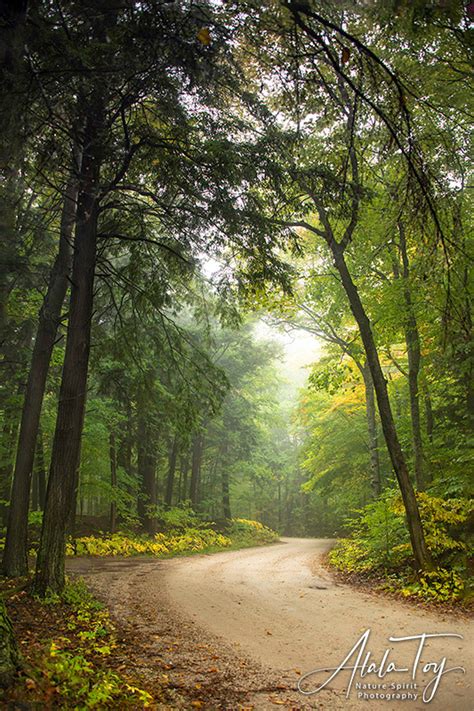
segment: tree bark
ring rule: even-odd
[[[410,478],[408,469],[395,426],[388,394],[387,384],[381,366],[371,326],[358,292],[348,269],[344,256],[343,248],[332,239],[327,242],[331,249],[336,267],[341,278],[342,284],[349,300],[350,307],[359,328],[376,394],[380,418],[387,447],[400,489],[406,512],[408,526],[412,548],[416,564],[418,569],[429,570],[433,568],[431,556],[425,542],[424,533],[415,493]]]
[[[424,387],[425,418],[426,424],[426,432],[429,442],[433,443],[434,418],[430,393],[427,385],[425,380]]]
[[[408,361],[408,375],[413,451],[415,478],[418,490],[423,490],[425,486],[422,437],[421,432],[421,424],[418,382],[421,360],[420,337],[413,307],[409,282],[409,267],[404,228],[400,221],[399,226],[400,247],[403,269],[403,291],[406,310],[406,316],[404,327]]]
[[[365,363],[361,368],[365,389],[366,418],[368,432],[371,474],[371,484],[374,497],[378,497],[381,492],[381,485],[380,462],[378,447],[377,418],[374,390],[374,386],[368,365]]]
[[[133,437],[132,414],[132,410],[130,401],[129,399],[124,407],[127,415],[126,420],[123,424],[120,435],[117,457],[117,464],[125,471],[128,476],[132,476],[132,459]]]
[[[41,424],[38,429],[33,472],[33,510],[40,511],[44,511],[46,490],[46,473],[44,457],[44,451]]]
[[[200,483],[201,463],[203,451],[203,445],[204,437],[201,432],[194,437],[192,451],[191,477],[190,488],[190,498],[192,507],[194,508],[199,504],[200,494]]]
[[[117,460],[115,438],[115,434],[111,430],[109,438],[110,471],[111,479],[111,493],[110,516],[110,531],[112,534],[116,532],[117,514],[116,494],[117,484]]]
[[[21,415],[21,403],[24,397],[28,363],[30,355],[33,335],[33,323],[31,319],[27,319],[22,325],[14,347],[17,354],[14,366],[9,373],[2,372],[5,381],[10,383],[9,392],[13,391],[15,383],[18,383],[15,394],[7,397],[3,405],[4,415],[4,421],[2,429],[2,438],[0,449],[2,453],[0,467],[0,499],[5,502],[10,500],[16,446]],[[6,503],[0,503],[0,516],[3,526],[7,526],[9,507]]]
[[[156,491],[156,454],[155,452],[156,444],[153,440],[151,431],[146,419],[146,414],[144,409],[138,414],[138,425],[137,432],[138,436],[137,451],[138,474],[140,486],[140,490],[137,505],[139,517],[146,532],[152,535],[156,532],[156,519],[153,513],[153,507],[157,504]]]
[[[165,504],[169,507],[173,506],[172,505],[175,473],[176,469],[176,465],[178,450],[178,438],[176,434],[170,448],[168,466],[168,470],[166,487],[165,500]]]
[[[282,507],[281,484],[281,480],[278,476],[277,483],[277,490],[278,512],[278,531],[280,532],[282,529]]]
[[[180,472],[180,485],[178,501],[180,502],[184,500],[185,501],[187,500],[188,488],[188,477],[190,465],[190,456],[188,451],[185,457],[181,457]]]
[[[2,459],[0,465],[0,519],[2,527],[7,525],[8,518],[8,502],[10,498],[11,489],[12,467],[18,423],[15,412],[12,407],[6,406],[4,412],[4,422],[1,434],[1,445]]]
[[[59,593],[64,587],[65,544],[66,529],[74,507],[86,397],[93,304],[93,294],[97,241],[98,199],[101,152],[100,146],[103,121],[102,99],[96,95],[94,105],[89,107],[84,133],[84,147],[77,212],[68,330],[59,399],[45,509],[34,584],[35,591],[42,596],[49,589]]]
[[[226,463],[222,463],[221,486],[222,484],[222,498],[223,512],[224,518],[229,520],[232,518],[230,500],[230,487],[229,476],[227,468],[225,464]]]
[[[38,485],[38,490],[39,506],[41,511],[44,511],[46,499],[46,487],[47,483],[46,468],[44,454],[43,432],[40,424],[38,432],[36,447],[36,455],[35,453]]]
[[[0,262],[3,266],[0,270],[0,347],[8,336],[9,324],[7,301],[11,290],[10,279],[20,258],[16,219],[16,206],[19,195],[18,184],[19,168],[24,144],[22,137],[26,102],[31,95],[31,87],[27,91],[28,73],[28,65],[24,58],[26,34],[27,0],[18,0],[14,2],[3,1],[0,5],[0,84],[2,91],[0,118],[0,168],[2,189],[0,200]]]
[[[38,328],[33,350],[23,406],[17,450],[2,567],[4,575],[12,577],[28,574],[27,550],[27,523],[32,471],[42,405],[51,357],[61,316],[61,312],[66,294],[71,263],[71,245],[75,220],[78,190],[76,177],[72,177],[66,189],[61,220],[59,250],[52,269],[47,291],[40,311]]]

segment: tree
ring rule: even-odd
[[[302,42],[307,45],[305,73],[306,85],[311,71],[318,79],[318,85],[331,99],[331,106],[321,109],[310,95],[305,105],[298,101],[295,110],[288,112],[290,121],[296,118],[299,129],[304,112],[316,111],[316,118],[311,121],[312,130],[296,130],[292,162],[286,153],[287,178],[285,183],[279,182],[276,189],[281,201],[276,223],[307,230],[322,239],[327,246],[359,330],[377,399],[382,429],[407,512],[407,520],[415,561],[419,569],[431,569],[432,563],[426,544],[415,494],[394,421],[386,382],[381,365],[373,330],[355,282],[348,267],[347,254],[348,248],[354,249],[354,238],[358,227],[365,194],[362,139],[368,141],[367,125],[373,122],[381,132],[386,130],[404,157],[411,184],[421,194],[438,230],[442,231],[424,170],[420,148],[414,137],[409,114],[404,105],[395,112],[387,113],[380,90],[384,84],[400,96],[404,90],[398,76],[366,45],[339,24],[319,15],[306,4],[286,3],[296,26],[304,33],[295,49],[299,56]],[[315,130],[318,120],[328,132],[332,147],[331,161],[322,165],[318,162]],[[344,41],[349,41],[359,49],[354,79],[345,68],[350,53],[344,52]],[[363,70],[366,62],[373,67],[375,79],[372,85],[366,85]],[[317,224],[306,218],[312,209],[317,214]],[[301,92],[301,82],[296,90]]]
[[[31,479],[42,405],[48,370],[60,320],[68,283],[71,259],[71,250],[78,192],[76,180],[74,176],[66,188],[61,219],[59,249],[52,269],[48,287],[40,312],[38,326],[29,371],[24,400],[18,441],[2,567],[4,575],[12,577],[28,574],[28,553],[27,526]]]

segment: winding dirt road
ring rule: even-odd
[[[85,575],[108,602],[116,618],[127,621],[136,634],[156,642],[149,645],[149,659],[163,661],[165,655],[172,684],[178,689],[205,689],[203,707],[268,709],[279,705],[294,709],[318,708],[323,709],[416,710],[424,708],[470,711],[474,708],[474,696],[470,683],[473,667],[474,623],[458,616],[430,612],[336,583],[320,563],[321,555],[329,549],[332,541],[311,539],[282,539],[281,543],[266,547],[162,561],[78,559],[70,562],[72,571]],[[367,658],[365,669],[357,669],[351,684],[352,670],[341,670],[320,693],[304,695],[298,687],[309,693],[331,676],[331,670],[304,677],[318,668],[337,669],[355,647],[345,666],[362,665]],[[415,637],[404,641],[389,641],[389,637]],[[438,635],[422,642],[420,634]],[[142,666],[146,667],[146,650],[142,655]],[[372,662],[376,670],[368,674]]]

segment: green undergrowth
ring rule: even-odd
[[[121,532],[114,534],[107,534],[81,537],[67,542],[67,555],[121,556],[150,555],[157,557],[168,557],[178,555],[185,555],[268,544],[278,540],[278,534],[259,522],[242,519],[233,519],[222,533],[207,527],[196,527],[200,524],[194,520],[192,528],[184,525],[175,526],[166,532],[157,533],[154,537]]]
[[[473,552],[464,533],[466,522],[472,510],[472,503],[466,499],[441,499],[424,492],[417,495],[427,543],[435,563],[435,569],[430,572],[421,572],[414,569],[403,504],[400,496],[395,491],[390,491],[358,512],[358,516],[347,522],[351,532],[349,538],[341,539],[329,555],[329,561],[337,569],[347,574],[378,580],[380,587],[402,597],[437,603],[454,604],[471,604],[473,599],[472,583],[467,573],[469,557]]]
[[[59,604],[63,602],[70,610],[67,629],[74,633],[74,642],[66,635],[50,642],[45,671],[51,683],[58,688],[59,696],[75,708],[103,708],[107,706],[149,706],[153,700],[147,692],[132,685],[114,671],[105,668],[100,662],[111,655],[116,645],[113,626],[108,613],[104,606],[93,597],[81,581],[68,584],[61,598],[53,596],[42,602],[46,604]]]
[[[151,695],[115,670],[111,664],[117,644],[114,628],[106,608],[91,595],[83,581],[69,582],[61,595],[50,595],[43,599],[26,597],[18,602],[29,609],[21,613],[23,618],[33,607],[34,611],[29,630],[19,630],[22,647],[22,671],[15,686],[9,690],[11,707],[16,708],[14,700],[20,698],[24,708],[50,708],[82,710],[87,709],[124,709],[147,708],[155,704]]]

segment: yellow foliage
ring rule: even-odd
[[[209,28],[205,27],[204,27],[199,30],[199,31],[196,36],[199,41],[202,45],[209,46],[211,43],[211,37]]]
[[[89,536],[76,539],[74,542],[68,542],[66,551],[68,555],[82,555],[113,556],[118,555],[127,557],[137,555],[151,555],[159,557],[188,551],[192,552],[202,550],[211,547],[227,547],[231,545],[231,539],[210,529],[189,529],[184,533],[179,535],[160,533],[153,538],[137,537],[131,538],[119,533],[104,537]]]

